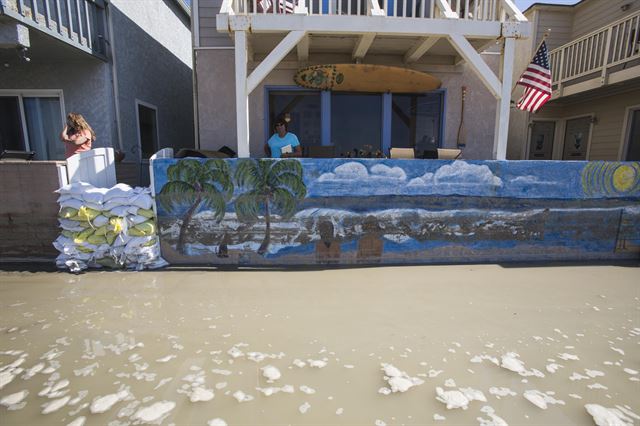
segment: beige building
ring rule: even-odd
[[[582,0],[571,6],[551,5],[539,3],[533,5],[523,13],[533,25],[531,39],[517,41],[517,56],[514,79],[523,71],[546,33],[553,79],[553,98],[535,114],[526,113],[512,108],[507,156],[511,159],[599,160],[640,160],[640,0]],[[513,92],[513,100],[517,102],[523,90],[519,88]]]
[[[319,146],[335,157],[380,151],[387,156],[390,148],[414,148],[418,155],[430,147],[461,148],[465,159],[505,158],[516,41],[529,36],[531,25],[510,0],[192,0],[195,72],[196,145],[201,149],[217,149],[226,145],[237,151],[240,157],[263,157],[263,144],[272,135],[275,117],[285,117],[307,153]],[[440,89],[426,92],[406,93],[372,91],[367,93],[305,89],[296,85],[293,78],[299,69],[312,65],[353,63],[393,66],[430,73],[442,82]]]

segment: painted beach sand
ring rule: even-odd
[[[640,165],[636,163],[574,162],[497,162],[370,160],[159,160],[154,163],[155,183],[163,257],[172,263],[276,265],[311,264],[378,264],[566,260],[638,259],[640,255]]]

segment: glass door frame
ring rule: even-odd
[[[585,152],[585,156],[584,160],[576,160],[579,161],[589,161],[594,127],[596,120],[596,113],[587,113],[578,115],[567,117],[563,119],[563,123],[561,137],[559,147],[559,157],[553,159],[565,161],[573,161],[571,160],[564,160],[565,143],[567,127],[568,122],[573,120],[589,118],[589,134],[587,140],[587,146]]]
[[[622,130],[621,141],[618,154],[618,161],[625,161],[625,158],[627,155],[629,147],[631,127],[633,123],[633,116],[636,111],[640,110],[640,104],[626,107],[624,117]]]
[[[270,113],[269,104],[269,98],[270,92],[276,91],[295,91],[318,92],[320,95],[321,109],[320,117],[321,123],[321,146],[327,146],[331,145],[331,105],[332,91],[326,90],[322,91],[304,88],[299,86],[287,86],[268,85],[264,86],[263,115],[264,122],[263,127],[264,132],[263,137],[265,141],[271,136],[269,122]],[[393,93],[389,92],[383,93],[375,93],[381,96],[382,107],[381,128],[381,136],[382,134],[381,147],[383,153],[388,154],[392,144],[391,137],[392,131],[391,127],[392,123],[392,99]],[[439,147],[443,145],[446,125],[446,102],[447,88],[441,88],[432,91],[412,93],[417,95],[431,93],[438,93],[441,95],[440,112],[440,124],[438,144]]]
[[[60,103],[61,118],[60,125],[60,129],[61,131],[66,119],[66,115],[64,98],[62,89],[0,89],[0,96],[9,97],[17,97],[19,105],[22,128],[25,144],[24,151],[31,151],[31,145],[27,127],[26,116],[24,105],[24,98],[58,98]]]

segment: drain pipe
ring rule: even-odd
[[[117,139],[119,150],[124,153],[125,151],[123,145],[120,118],[119,93],[118,88],[118,83],[116,63],[115,44],[112,20],[110,9],[112,5],[110,1],[105,1],[105,12],[107,21],[109,36],[109,40],[105,39],[104,41],[109,47],[111,63],[111,77],[115,114],[115,118],[117,134]]]

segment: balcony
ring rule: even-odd
[[[526,19],[510,0],[266,0],[224,0],[217,18],[217,29],[221,32],[247,31],[250,50],[250,62],[255,55],[257,61],[270,53],[289,31],[305,31],[306,35],[298,45],[297,54],[297,62],[308,62],[310,55],[343,54],[345,60],[358,62],[368,54],[377,55],[372,61],[383,61],[389,63],[407,64],[420,61],[443,66],[457,65],[464,57],[449,38],[458,36],[464,37],[476,51],[481,51],[494,44],[497,39],[506,35],[527,36],[529,29]]]
[[[0,0],[0,19],[5,16],[26,26],[30,29],[36,30],[101,59],[106,60],[107,35],[105,17],[105,9],[107,4],[106,0]]]
[[[627,17],[566,44],[550,52],[550,64],[552,72],[553,86],[552,99],[557,99],[600,88],[604,86],[622,83],[634,79],[640,78],[640,12],[636,12]]]

